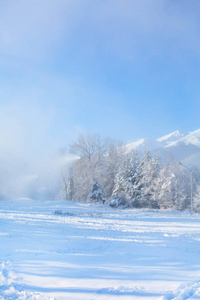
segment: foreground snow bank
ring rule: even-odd
[[[200,299],[200,284],[199,279],[200,259],[200,216],[191,216],[187,213],[177,213],[176,211],[160,212],[144,210],[123,210],[113,209],[104,205],[80,205],[65,201],[53,202],[37,202],[29,200],[14,202],[5,201],[0,203],[0,299],[42,300],[47,299],[88,299],[155,299],[170,300]]]
[[[12,270],[12,264],[8,261],[5,262],[3,261],[0,266],[0,299],[2,300],[13,299],[18,299],[25,300],[29,299],[30,300],[34,300],[41,299],[41,295],[38,293],[36,293],[28,291],[23,291],[22,288],[21,283],[21,279],[18,277],[16,275]],[[53,300],[53,298],[46,298],[43,294],[43,299],[51,299]]]

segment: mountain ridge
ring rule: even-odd
[[[126,144],[126,153],[136,150],[140,152],[143,152],[147,150],[151,151],[153,154],[157,154],[161,159],[162,161],[166,162],[170,160],[175,160],[180,161],[180,159],[183,163],[187,163],[191,167],[195,166],[200,168],[200,129],[198,129],[185,135],[178,130],[158,138],[152,139],[154,138],[143,138],[133,142]]]

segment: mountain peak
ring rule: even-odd
[[[173,147],[181,143],[185,144],[186,145],[192,145],[198,147],[200,147],[200,129],[199,129],[197,130],[196,130],[192,132],[191,132],[187,135],[177,139],[178,140],[170,140],[170,142],[168,142],[166,147],[170,147],[173,146]]]
[[[158,142],[165,142],[163,141],[167,142],[170,142],[176,140],[178,139],[176,138],[180,138],[184,136],[185,135],[181,134],[179,130],[177,130],[169,134],[164,136],[157,139]]]
[[[160,157],[163,162],[167,162],[169,159],[173,159],[177,161],[181,161],[187,165],[191,167],[192,166],[197,166],[200,170],[200,129],[198,129],[185,135],[181,133],[177,130],[171,133],[157,139],[153,139],[149,138],[145,139],[141,139],[131,143],[125,145],[125,152],[130,152],[136,150],[140,152],[145,152],[148,148],[148,150],[152,151],[152,154],[156,154]]]

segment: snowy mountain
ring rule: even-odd
[[[199,129],[195,131],[188,134],[189,135],[184,136],[184,135],[180,138],[179,139],[172,142],[168,144],[168,147],[171,147],[176,146],[181,143],[186,144],[184,145],[188,145],[190,144],[196,146],[200,148],[200,129]]]
[[[165,142],[167,144],[171,143],[171,142],[175,141],[180,138],[184,136],[185,135],[181,133],[177,130],[169,134],[164,136],[157,139],[158,142]]]
[[[156,140],[151,138],[143,139],[145,138],[137,140],[137,141],[126,144],[125,149],[126,147],[126,152],[131,152],[133,150],[144,151],[148,150],[147,149],[151,151],[155,149],[160,148],[160,143]]]
[[[183,137],[185,136],[182,134],[177,130],[169,134],[159,138],[155,139],[150,138],[144,139],[144,138],[137,140],[137,141],[126,144],[127,153],[133,150],[143,151],[150,150],[150,151],[162,148],[169,145],[174,142]]]
[[[126,151],[129,152],[133,150],[138,150],[139,152],[143,152],[147,150],[151,151],[152,153],[157,154],[163,161],[174,160],[181,161],[186,164],[190,166],[196,166],[200,168],[200,129],[197,130],[189,133],[190,134],[185,135],[181,133],[177,130],[171,133],[159,138],[155,139],[150,138],[144,139],[144,138],[134,142],[128,143],[126,146]]]

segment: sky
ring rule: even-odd
[[[1,0],[0,6],[0,154],[22,156],[29,160],[41,154],[52,153],[69,144],[82,132],[99,134],[103,137],[110,137],[119,141],[128,142],[144,137],[156,138],[177,130],[186,133],[200,128],[200,87],[199,83],[200,71],[200,23],[199,18],[200,4],[199,0],[83,0]]]

